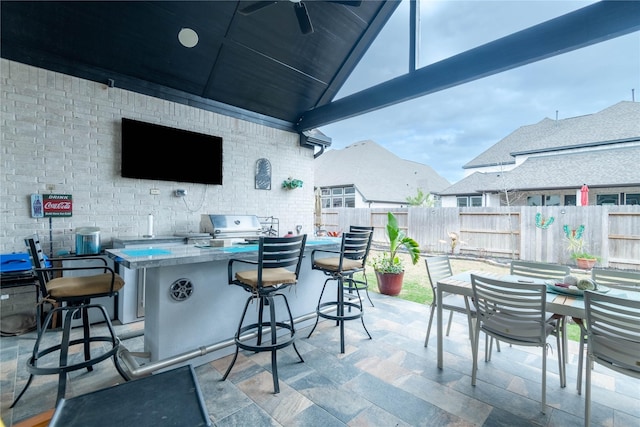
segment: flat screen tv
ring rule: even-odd
[[[122,123],[122,150],[121,177],[144,179],[222,185],[223,177],[223,141],[221,137],[214,136],[123,118]]]

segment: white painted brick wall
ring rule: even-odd
[[[280,233],[284,234],[300,223],[304,232],[313,233],[313,151],[299,146],[298,135],[187,106],[32,67],[3,59],[0,63],[1,144],[0,161],[2,172],[0,211],[0,253],[25,250],[23,238],[35,232],[39,234],[48,252],[51,233],[54,251],[75,251],[75,228],[83,226],[100,226],[103,245],[107,246],[113,237],[138,236],[146,233],[147,214],[153,213],[155,234],[170,235],[176,232],[199,231],[200,214],[205,213],[225,213],[271,215],[280,218]],[[222,137],[224,157],[224,184],[220,186],[120,178],[120,125],[122,116]],[[73,195],[73,216],[69,218],[52,218],[50,230],[48,218],[36,219],[30,217],[29,200],[30,193],[52,193]],[[255,162],[262,157],[269,159],[272,166],[272,190],[254,190]],[[290,176],[303,180],[304,188],[291,191],[282,189],[281,182]],[[183,199],[174,197],[172,192],[178,188],[186,189],[189,195]],[[160,195],[150,195],[150,188],[160,189]]]

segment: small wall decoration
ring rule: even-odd
[[[544,218],[541,213],[537,213],[535,217],[536,227],[543,229],[547,229],[554,221],[555,219],[554,217]]]
[[[32,217],[36,218],[49,217],[72,217],[72,195],[64,194],[46,194],[42,195],[38,194],[31,194],[31,209]]]
[[[288,189],[302,188],[303,184],[303,180],[295,179],[291,177],[290,177],[286,179],[288,180],[283,181],[282,186],[283,188]]]
[[[271,165],[268,159],[264,158],[259,158],[256,163],[255,178],[255,189],[267,190],[271,190]]]

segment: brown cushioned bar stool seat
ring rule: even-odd
[[[37,324],[38,333],[31,356],[27,362],[27,369],[30,375],[26,385],[13,403],[12,407],[18,402],[31,383],[34,375],[59,375],[57,399],[56,403],[65,397],[67,373],[84,368],[91,372],[93,365],[112,357],[117,370],[124,379],[129,379],[118,363],[117,354],[120,344],[104,305],[90,303],[92,298],[112,296],[124,286],[124,280],[109,267],[104,259],[99,257],[82,257],[83,260],[88,259],[100,260],[105,266],[81,267],[48,267],[38,237],[33,235],[25,240],[35,273],[39,282],[41,300],[38,305]],[[62,319],[62,337],[60,343],[46,348],[41,348],[44,335],[58,316]],[[101,315],[108,329],[108,335],[91,335],[89,316],[89,309]],[[79,270],[98,271],[95,275],[72,277],[52,277],[65,270]],[[71,339],[72,320],[82,318],[82,338]],[[73,346],[82,344],[84,352],[84,359],[76,361],[69,350]],[[41,322],[43,306],[47,302],[53,304],[53,309],[48,312],[43,323]],[[58,353],[57,363],[52,363],[52,357],[45,356]],[[92,356],[91,343],[107,343],[106,347],[94,345]],[[51,257],[50,262],[58,261]]]
[[[286,296],[280,291],[297,284],[306,241],[306,234],[292,237],[259,237],[258,260],[231,259],[228,264],[228,275],[229,285],[239,286],[249,293],[234,339],[236,348],[232,361],[222,379],[224,382],[230,373],[237,359],[239,349],[255,352],[271,352],[272,372],[275,393],[279,393],[278,371],[276,354],[277,350],[292,345],[301,362],[304,362],[295,345],[295,329],[292,314]],[[249,306],[254,300],[258,301],[257,321],[245,325],[245,320]],[[277,320],[275,297],[281,297],[288,316],[287,321]],[[235,271],[244,264],[254,267],[249,270]],[[286,332],[279,334],[278,330]]]
[[[316,313],[316,321],[308,336],[310,338],[317,325],[320,317],[331,320],[335,320],[340,329],[340,352],[345,353],[344,334],[344,322],[350,320],[361,319],[363,327],[369,338],[371,337],[364,323],[362,299],[359,292],[363,288],[364,282],[353,280],[353,274],[364,271],[366,258],[371,242],[371,232],[367,231],[343,233],[340,252],[320,249],[313,250],[311,260],[313,269],[321,271],[328,276],[324,283],[318,302]],[[329,281],[337,281],[337,296],[335,300],[322,302],[324,292]],[[335,308],[335,310],[326,311],[326,308]],[[322,254],[326,257],[317,257]]]

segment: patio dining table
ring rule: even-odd
[[[473,295],[471,280],[471,275],[474,274],[501,280],[506,281],[513,281],[515,286],[519,281],[529,283],[545,284],[546,280],[512,275],[505,275],[480,271],[467,271],[439,280],[437,284],[437,301],[442,301],[443,293],[450,293],[463,295],[469,297]],[[547,289],[546,310],[552,313],[571,317],[581,319],[585,318],[585,309],[583,296],[577,295],[571,295],[557,292]],[[443,369],[443,315],[442,304],[437,304],[437,364],[438,368]],[[636,300],[640,300],[640,292],[636,292],[617,289],[609,289],[607,295]]]

